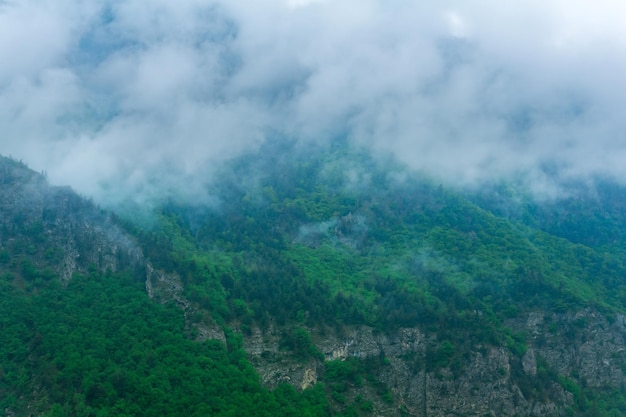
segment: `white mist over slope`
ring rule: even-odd
[[[168,190],[197,195],[205,178],[219,161],[259,147],[267,138],[284,136],[304,141],[326,141],[340,136],[381,153],[392,153],[409,165],[449,182],[473,183],[502,176],[523,174],[538,187],[551,187],[545,167],[557,168],[562,177],[577,178],[602,174],[619,180],[626,172],[626,29],[622,22],[626,5],[617,1],[516,0],[493,3],[479,0],[428,2],[401,0],[269,0],[265,1],[139,0],[90,2],[79,0],[0,1],[0,153],[24,160],[35,169],[47,171],[52,182],[67,184],[101,201],[132,196],[145,199]]]

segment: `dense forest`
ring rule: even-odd
[[[0,237],[0,410],[9,415],[91,416],[130,415],[371,416],[375,409],[393,408],[406,415],[427,415],[426,409],[414,411],[384,381],[391,362],[385,355],[331,359],[318,347],[326,335],[343,335],[361,326],[390,339],[402,329],[417,328],[424,336],[424,350],[402,357],[414,375],[461,379],[476,352],[503,348],[510,356],[505,372],[525,400],[540,402],[555,401],[557,390],[565,398],[554,415],[617,416],[626,414],[625,385],[589,386],[583,377],[561,372],[539,356],[534,375],[523,371],[527,351],[538,342],[512,324],[525,315],[539,312],[546,317],[559,317],[589,309],[611,324],[623,315],[626,304],[625,189],[600,179],[592,188],[574,187],[567,196],[541,201],[513,182],[483,187],[480,191],[449,188],[394,162],[339,143],[328,148],[302,149],[290,142],[275,142],[254,153],[228,161],[205,186],[213,204],[204,205],[171,196],[149,208],[119,210],[115,215],[77,197],[76,203],[37,211],[28,199],[35,183],[49,194],[41,201],[68,201],[67,190],[50,188],[43,177],[17,162],[3,159],[0,174],[3,219]],[[244,346],[255,333],[279,332],[279,356],[294,363],[321,363],[316,381],[304,390],[285,381],[273,387],[265,386]],[[98,229],[105,218],[142,256],[115,252],[115,262],[106,259],[81,228]],[[175,298],[150,299],[146,293],[146,271],[149,267],[177,278],[182,288]],[[59,230],[82,237],[74,240],[76,266],[70,280],[61,279],[69,254]],[[197,330],[209,324],[222,330],[225,340],[204,339]],[[626,374],[623,352],[614,352],[614,360]],[[567,327],[573,342],[583,332],[584,322],[579,329]],[[66,217],[83,219],[65,228],[58,227]]]

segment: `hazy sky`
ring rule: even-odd
[[[606,175],[626,180],[626,3],[619,0],[514,0],[497,2],[474,0],[428,2],[424,0],[246,0],[209,2],[201,0],[118,0],[114,1],[50,0],[0,0],[0,153],[21,159],[37,170],[46,170],[52,183],[69,184],[81,192],[103,200],[139,190],[144,197],[161,188],[183,188],[189,193],[196,193],[194,177],[205,176],[221,160],[258,147],[267,137],[286,136],[303,141],[327,141],[342,135],[382,153],[393,153],[401,160],[448,182],[470,182],[522,173],[537,186],[550,185],[543,173],[546,167],[558,167],[564,176]]]

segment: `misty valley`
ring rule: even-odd
[[[99,206],[68,188],[49,185],[45,176],[10,158],[0,157],[0,414],[12,416],[434,416],[626,416],[626,189],[608,181],[563,185],[563,192],[548,199],[511,180],[474,188],[445,186],[400,164],[346,144],[304,147],[288,141],[277,141],[223,163],[194,200],[175,193],[143,205]]]

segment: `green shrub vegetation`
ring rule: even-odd
[[[155,304],[146,298],[140,283],[123,274],[92,274],[88,276],[76,275],[66,289],[53,282],[32,294],[16,288],[6,277],[1,282],[0,316],[3,330],[0,334],[0,360],[2,364],[0,384],[1,409],[11,408],[26,416],[26,404],[36,404],[52,416],[160,415],[221,416],[241,415],[260,416],[326,416],[329,412],[323,388],[317,386],[299,394],[289,386],[270,391],[262,387],[241,346],[240,338],[231,336],[226,347],[220,341],[194,342],[185,338],[182,313],[176,306]]]

